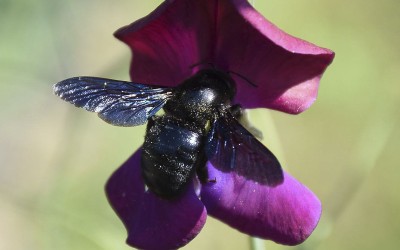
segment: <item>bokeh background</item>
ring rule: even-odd
[[[147,14],[158,5],[161,1],[118,0],[57,1],[45,0],[0,0],[0,250],[81,250],[101,249],[125,250],[132,249],[125,245],[125,229],[108,204],[104,194],[103,187],[110,174],[142,144],[145,126],[130,128],[113,127],[101,121],[96,115],[75,108],[52,95],[52,84],[72,76],[89,75],[128,80],[130,53],[127,47],[111,36],[115,30]],[[319,226],[305,243],[291,249],[397,249],[400,242],[400,174],[399,157],[400,141],[399,120],[400,88],[399,84],[400,56],[400,2],[396,0],[373,1],[369,0],[337,1],[297,0],[255,0],[252,4],[270,20],[289,33],[335,51],[337,56],[322,79],[318,100],[309,110],[297,116],[293,116],[273,111],[255,110],[250,112],[253,123],[265,133],[263,142],[275,153],[288,171],[315,192],[321,200],[324,208]],[[189,244],[185,249],[250,249],[248,237],[209,217],[205,227],[198,237]],[[264,242],[266,249],[290,249],[271,242]]]

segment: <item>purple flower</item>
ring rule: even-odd
[[[236,72],[258,87],[253,87],[242,77],[233,75],[236,82],[237,92],[234,102],[239,103],[245,108],[263,107],[296,114],[306,110],[316,99],[319,81],[323,73],[334,57],[333,52],[316,46],[285,33],[269,22],[250,6],[246,0],[167,0],[149,15],[117,31],[115,36],[129,45],[134,55],[130,71],[133,82],[171,86],[175,86],[196,73],[200,69],[210,63],[219,69]],[[222,172],[207,162],[209,178],[217,180],[201,186],[196,182],[178,199],[170,201],[159,198],[145,188],[140,171],[140,162],[141,150],[139,150],[114,173],[107,183],[106,190],[109,201],[127,228],[128,234],[127,243],[132,246],[147,249],[173,249],[185,245],[199,233],[205,222],[208,214],[247,234],[271,240],[283,244],[294,245],[303,242],[312,232],[318,223],[321,212],[321,204],[317,197],[308,189],[288,174],[284,172],[284,183],[274,187],[263,185],[238,175],[234,172]]]

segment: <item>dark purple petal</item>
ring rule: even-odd
[[[145,191],[145,187],[141,177],[140,165],[141,151],[140,149],[120,167],[110,178],[106,186],[106,192],[110,203],[124,224],[128,232],[127,243],[134,247],[145,249],[175,249],[187,244],[190,241],[200,232],[206,220],[207,214],[206,209],[195,193],[192,187],[181,197],[177,200],[171,201],[164,200],[157,197],[149,191]]]
[[[233,173],[223,173],[216,169],[208,163],[209,179],[216,179],[216,183],[211,182],[203,186],[201,192],[201,198],[210,215],[247,234],[274,241],[281,244],[294,245],[299,244],[305,240],[312,232],[318,223],[321,213],[321,204],[317,197],[307,188],[288,174],[284,172],[284,182],[276,187],[271,187],[254,182],[246,179]]]
[[[210,1],[169,0],[164,2],[155,10],[147,16],[129,25],[118,30],[115,34],[116,37],[129,45],[134,55],[131,66],[130,71],[132,81],[141,83],[152,84],[157,84],[167,86],[175,86],[191,76],[194,72],[191,66],[207,59],[210,55],[213,46],[211,36],[211,29],[213,28],[212,17],[208,7]]]
[[[245,108],[265,107],[295,114],[302,112],[314,102],[317,96],[319,81],[324,71],[333,59],[334,55],[332,51],[321,48],[287,34],[268,21],[260,14],[245,0],[172,0],[164,2],[154,11],[149,15],[117,31],[116,36],[129,45],[134,54],[130,72],[132,81],[142,83],[175,86],[193,74],[197,68],[190,68],[195,63],[213,63],[217,69],[233,71],[242,75],[258,86],[255,88],[238,76],[234,76],[237,83],[238,93],[235,100]],[[210,65],[202,64],[202,68]]]

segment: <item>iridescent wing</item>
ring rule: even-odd
[[[213,123],[207,135],[206,152],[207,158],[215,167],[223,172],[233,172],[264,185],[275,186],[283,182],[283,172],[279,162],[272,152],[268,149],[260,142],[237,121],[229,111],[224,111]]]
[[[89,111],[98,113],[99,117],[110,124],[120,126],[136,126],[146,123],[147,119],[155,114],[161,109],[172,94],[172,89],[170,88],[152,86],[123,81],[92,77],[74,77],[62,81],[54,85],[54,93],[64,100]]]

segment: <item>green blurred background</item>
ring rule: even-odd
[[[104,184],[111,173],[142,144],[145,126],[134,128],[117,128],[104,123],[93,114],[75,108],[52,95],[52,84],[65,78],[81,75],[89,75],[128,80],[130,53],[127,47],[111,36],[115,30],[147,14],[158,5],[160,1],[119,0],[56,1],[44,0],[0,0],[0,250],[83,250],[100,249],[127,250],[125,229],[108,204],[103,191]],[[323,215],[316,231],[305,243],[292,249],[397,249],[400,242],[400,197],[398,193],[400,177],[399,158],[400,135],[398,131],[400,94],[399,78],[400,4],[398,0],[373,1],[369,0],[337,1],[297,0],[254,0],[255,7],[270,20],[289,33],[335,51],[337,56],[322,79],[318,101],[308,110],[297,117],[273,111],[259,110],[251,111],[252,120],[264,133],[264,142],[281,160],[285,168],[316,193],[323,203]],[[249,249],[248,237],[209,217],[203,232],[185,248],[190,249]],[[266,249],[290,249],[271,242],[265,242]]]

